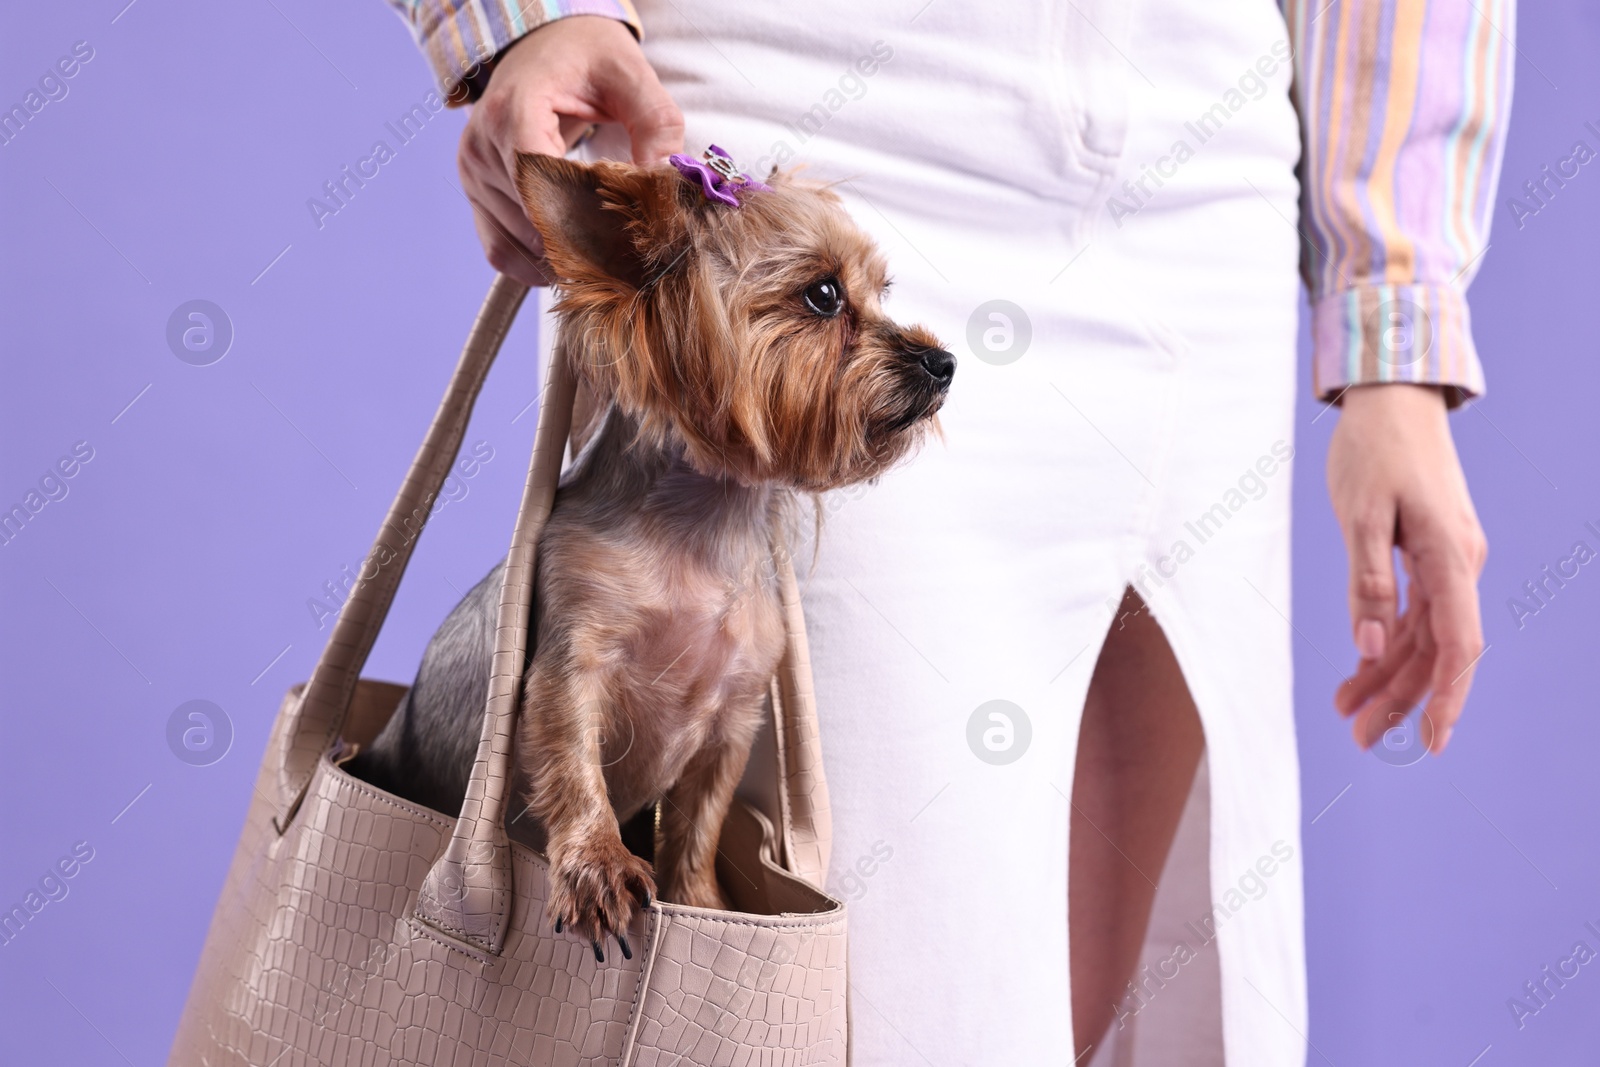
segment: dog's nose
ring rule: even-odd
[[[924,349],[918,354],[920,365],[940,385],[948,385],[953,379],[956,363],[954,356],[947,351],[940,349]]]

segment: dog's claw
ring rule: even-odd
[[[643,894],[642,903],[642,907],[647,910],[651,907],[653,900],[652,894],[647,889]]]
[[[549,914],[562,916],[561,929],[581,940],[589,940],[597,963],[606,964],[606,939],[616,936],[624,959],[632,959],[632,946],[623,939],[642,898],[652,897],[655,891],[650,864],[626,851],[620,841],[578,839],[572,846],[551,846],[552,860],[549,897],[545,903]]]
[[[554,927],[554,932],[557,934],[562,934],[564,923],[562,916],[558,916],[555,920]]]

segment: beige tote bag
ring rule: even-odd
[[[530,472],[505,571],[492,679],[472,778],[459,817],[450,818],[376,789],[342,771],[340,761],[379,733],[405,689],[359,677],[431,504],[456,456],[478,391],[527,290],[502,276],[494,282],[439,409],[309,683],[290,690],[277,715],[244,827],[203,951],[169,1061],[175,1067],[344,1065],[618,1065],[622,1067],[837,1064],[847,1062],[845,905],[823,893],[831,835],[803,622],[793,570],[783,550],[775,551],[788,632],[786,651],[773,683],[771,735],[751,760],[769,754],[771,816],[737,800],[722,830],[717,871],[736,913],[655,903],[634,922],[632,961],[612,952],[598,965],[587,941],[554,933],[545,912],[548,870],[543,856],[509,840],[504,830],[513,733],[530,620],[536,543],[552,505],[576,389],[571,369],[550,360]]]

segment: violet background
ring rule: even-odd
[[[282,690],[307,675],[323,639],[304,603],[345,565],[358,563],[428,419],[488,279],[453,165],[462,114],[440,114],[319,232],[304,203],[432,87],[400,23],[381,2],[79,0],[17,6],[0,41],[0,104],[10,107],[74,42],[88,39],[96,55],[0,155],[0,349],[0,504],[9,508],[74,441],[89,440],[96,456],[0,555],[0,907],[9,908],[80,839],[96,856],[0,955],[0,1063],[162,1064]],[[1592,163],[1519,231],[1504,201],[1600,124],[1600,11],[1577,0],[1524,4],[1518,28],[1517,95],[1491,250],[1470,295],[1492,393],[1452,419],[1492,551],[1481,585],[1490,649],[1448,758],[1399,769],[1354,749],[1328,695],[1353,660],[1345,616],[1343,551],[1320,478],[1334,415],[1301,396],[1295,507],[1295,604],[1314,1064],[1590,1064],[1600,1040],[1600,965],[1589,965],[1519,1032],[1505,1002],[1600,924],[1600,853],[1596,853],[1600,566],[1591,564],[1520,630],[1505,602],[1600,523],[1594,322],[1600,171]],[[496,455],[429,527],[368,674],[407,680],[432,626],[505,548],[533,430],[534,333],[526,315],[493,373],[466,441],[489,441]],[[227,357],[205,368],[179,362],[164,343],[168,314],[194,297],[221,304],[237,332]],[[232,751],[212,766],[186,766],[169,751],[164,730],[173,708],[196,697],[219,703],[233,723]]]

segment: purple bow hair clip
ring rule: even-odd
[[[680,153],[669,156],[669,161],[686,179],[699,182],[707,199],[738,207],[740,203],[735,194],[741,189],[770,191],[770,187],[740,171],[731,156],[719,146],[711,145],[701,161]]]

